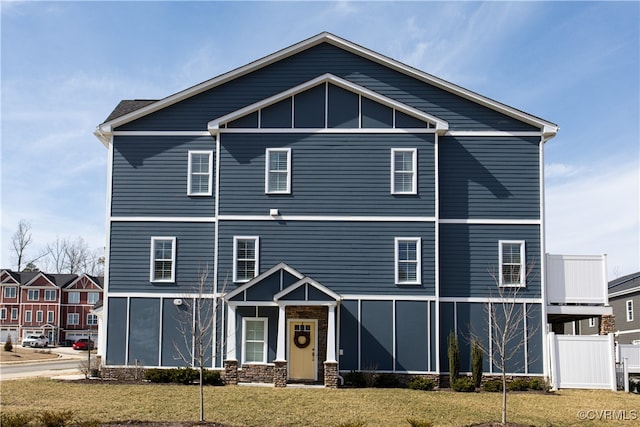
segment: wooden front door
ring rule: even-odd
[[[317,320],[289,320],[289,378],[296,380],[317,380],[317,363],[316,359],[317,336],[316,332],[317,328]]]

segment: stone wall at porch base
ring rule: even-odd
[[[325,387],[330,388],[338,388],[338,362],[324,362],[324,383]]]
[[[238,382],[243,383],[274,383],[274,364],[247,364],[240,367],[237,372],[238,378]]]
[[[225,370],[224,371],[224,378],[225,384],[230,385],[238,385],[238,362],[235,360],[226,360],[224,363]]]

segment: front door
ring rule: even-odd
[[[317,337],[316,333],[317,325],[317,320],[289,320],[289,378],[297,380],[317,380],[317,366],[316,357]]]

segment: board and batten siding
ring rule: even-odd
[[[117,130],[206,130],[207,122],[274,95],[326,73],[330,73],[408,105],[448,121],[452,130],[535,131],[539,129],[439,88],[327,43],[323,43],[237,78],[117,128]]]
[[[260,251],[259,262],[260,273],[282,262],[340,294],[417,295],[435,295],[435,234],[433,222],[380,222],[338,221],[236,221],[225,220],[219,222],[218,286],[221,290],[227,283],[227,289],[233,290],[238,285],[233,283],[233,236],[259,236]],[[395,237],[420,237],[422,241],[422,285],[395,285],[394,266]]]
[[[189,150],[213,151],[211,174],[215,177],[215,140],[211,137],[139,136],[114,136],[114,143],[111,215],[116,216],[172,216],[188,217],[197,216],[214,217],[215,189],[212,188],[212,196],[188,196],[187,191]],[[216,179],[212,179],[213,188]]]
[[[173,292],[181,292],[185,293],[194,292],[198,285],[199,273],[208,269],[211,286],[213,285],[213,273],[215,229],[213,223],[163,222],[112,222],[109,263],[109,292],[156,292],[160,293]],[[151,240],[153,236],[176,237],[176,250],[175,283],[150,283],[150,260]]]
[[[540,225],[499,225],[477,224],[440,224],[439,241],[440,254],[439,258],[440,264],[440,297],[497,297],[498,291],[497,281],[499,273],[499,240],[525,240],[526,269],[532,269],[527,278],[526,287],[519,290],[518,297],[525,298],[540,298]]]
[[[440,217],[454,219],[480,218],[521,219],[540,219],[540,170],[539,137],[456,137],[446,136],[439,139],[439,185]]]
[[[268,215],[271,209],[279,209],[279,215],[348,215],[369,216],[384,215],[433,217],[435,213],[434,134],[319,134],[289,133],[285,134],[221,134],[220,162],[220,215]],[[417,148],[418,190],[416,195],[391,195],[391,148]],[[291,149],[291,194],[265,194],[265,149],[287,147]]]

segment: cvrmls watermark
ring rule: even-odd
[[[638,419],[638,410],[610,409],[589,409],[587,410],[579,410],[577,413],[577,418],[581,420],[617,421],[632,421]]]

